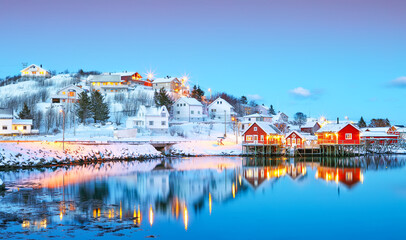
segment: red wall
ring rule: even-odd
[[[245,143],[254,143],[253,137],[252,136],[252,140],[248,141],[247,138],[248,135],[255,136],[257,136],[258,141],[257,139],[256,143],[263,144],[281,144],[282,140],[282,138],[281,137],[277,139],[273,139],[274,136],[280,136],[276,134],[270,134],[269,137],[271,138],[267,139],[267,133],[260,128],[256,123],[252,124],[244,134],[244,139]],[[261,140],[261,136],[264,136],[264,140],[262,142]],[[257,127],[257,131],[254,131],[254,127]]]
[[[326,132],[317,133],[318,140],[318,144],[360,144],[360,131],[351,125],[348,125],[342,129],[338,132],[338,138],[337,140],[337,135],[334,133],[324,133]],[[346,135],[347,133],[351,133],[352,135],[352,139],[346,139]]]
[[[295,133],[291,133],[286,139],[286,144],[287,146],[291,146],[293,145],[292,142],[293,139],[296,139],[296,146],[300,148],[304,147],[303,146],[303,139]],[[293,134],[295,134],[295,138],[293,138]],[[298,139],[300,142],[300,144],[298,144]]]

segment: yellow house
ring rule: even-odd
[[[43,67],[42,69],[42,65],[38,66],[34,64],[33,64],[29,66],[20,71],[21,73],[21,77],[35,77],[33,78],[42,77],[50,77],[50,75],[49,71],[45,70]]]

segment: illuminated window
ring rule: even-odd
[[[247,135],[246,137],[246,141],[252,141],[252,135]]]
[[[17,126],[14,126],[14,130],[17,130]]]
[[[100,86],[100,82],[97,82],[97,86]]]
[[[68,95],[71,97],[75,96],[75,92],[71,91],[71,93],[70,91]]]
[[[94,81],[92,84],[93,86],[97,84],[95,83]]]
[[[353,177],[353,176],[352,172],[347,172],[346,175],[346,180],[348,181],[352,181]]]
[[[352,134],[350,133],[346,133],[345,136],[346,141],[347,140],[351,140],[352,138]]]
[[[62,92],[63,95],[67,94],[65,93],[67,92]]]

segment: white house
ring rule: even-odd
[[[198,101],[194,98],[184,97],[180,97],[173,105],[173,119],[177,121],[198,122],[203,121],[203,105]]]
[[[247,130],[249,126],[251,126],[252,123],[257,122],[267,122],[271,123],[272,121],[272,117],[271,115],[255,113],[256,114],[252,114],[244,116],[243,116],[240,125],[241,123],[241,129],[239,130],[243,131]]]
[[[42,65],[38,66],[34,64],[33,64],[29,66],[20,71],[21,73],[21,77],[30,77],[34,78],[41,77],[50,77],[50,72],[41,67],[43,66]]]
[[[136,116],[128,118],[126,122],[126,127],[129,128],[146,129],[150,130],[154,132],[167,132],[169,127],[168,123],[169,117],[169,112],[165,106],[159,107],[149,107],[141,106],[137,112]]]
[[[113,92],[127,92],[128,90],[128,85],[124,83],[123,82],[120,75],[114,75],[106,74],[104,75],[90,75],[88,78],[89,84],[90,82],[90,87],[91,91],[98,91],[102,93]]]
[[[37,131],[32,131],[32,119],[13,119],[13,113],[11,109],[0,109],[0,135],[13,135],[28,134],[37,133]]]
[[[260,105],[256,106],[256,111],[260,114],[265,114],[265,115],[269,114],[269,107],[268,107],[264,105]]]
[[[52,100],[52,103],[63,103],[68,102],[72,103],[77,102],[79,97],[77,96],[80,94],[85,91],[83,89],[75,85],[69,85],[57,91],[57,92],[55,95],[51,96]]]
[[[169,77],[165,78],[157,78],[152,82],[152,86],[154,90],[159,90],[163,87],[166,91],[171,92],[179,93],[181,90],[182,85],[180,80],[178,78],[174,77],[172,78]]]
[[[226,117],[226,121],[230,121],[236,114],[234,111],[234,107],[225,100],[220,97],[219,97],[211,103],[207,108],[208,110],[209,118],[213,120],[224,121]]]

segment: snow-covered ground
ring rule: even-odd
[[[175,144],[171,149],[171,153],[175,155],[177,154],[184,155],[198,155],[202,156],[209,155],[238,155],[242,154],[242,149],[241,144],[236,144],[235,142],[227,141],[223,141],[223,145],[218,145],[217,141],[209,140],[199,140],[197,141],[186,142]]]
[[[55,164],[68,163],[83,160],[90,160],[94,159],[101,160],[131,159],[160,157],[161,153],[156,150],[153,146],[148,144],[140,145],[125,145],[121,144],[105,145],[91,145],[65,144],[65,155],[63,151],[63,144],[59,142],[43,142],[21,142],[17,144],[15,143],[2,143],[0,147],[0,167],[4,167],[11,166],[15,167],[34,166],[41,166],[49,164]]]

